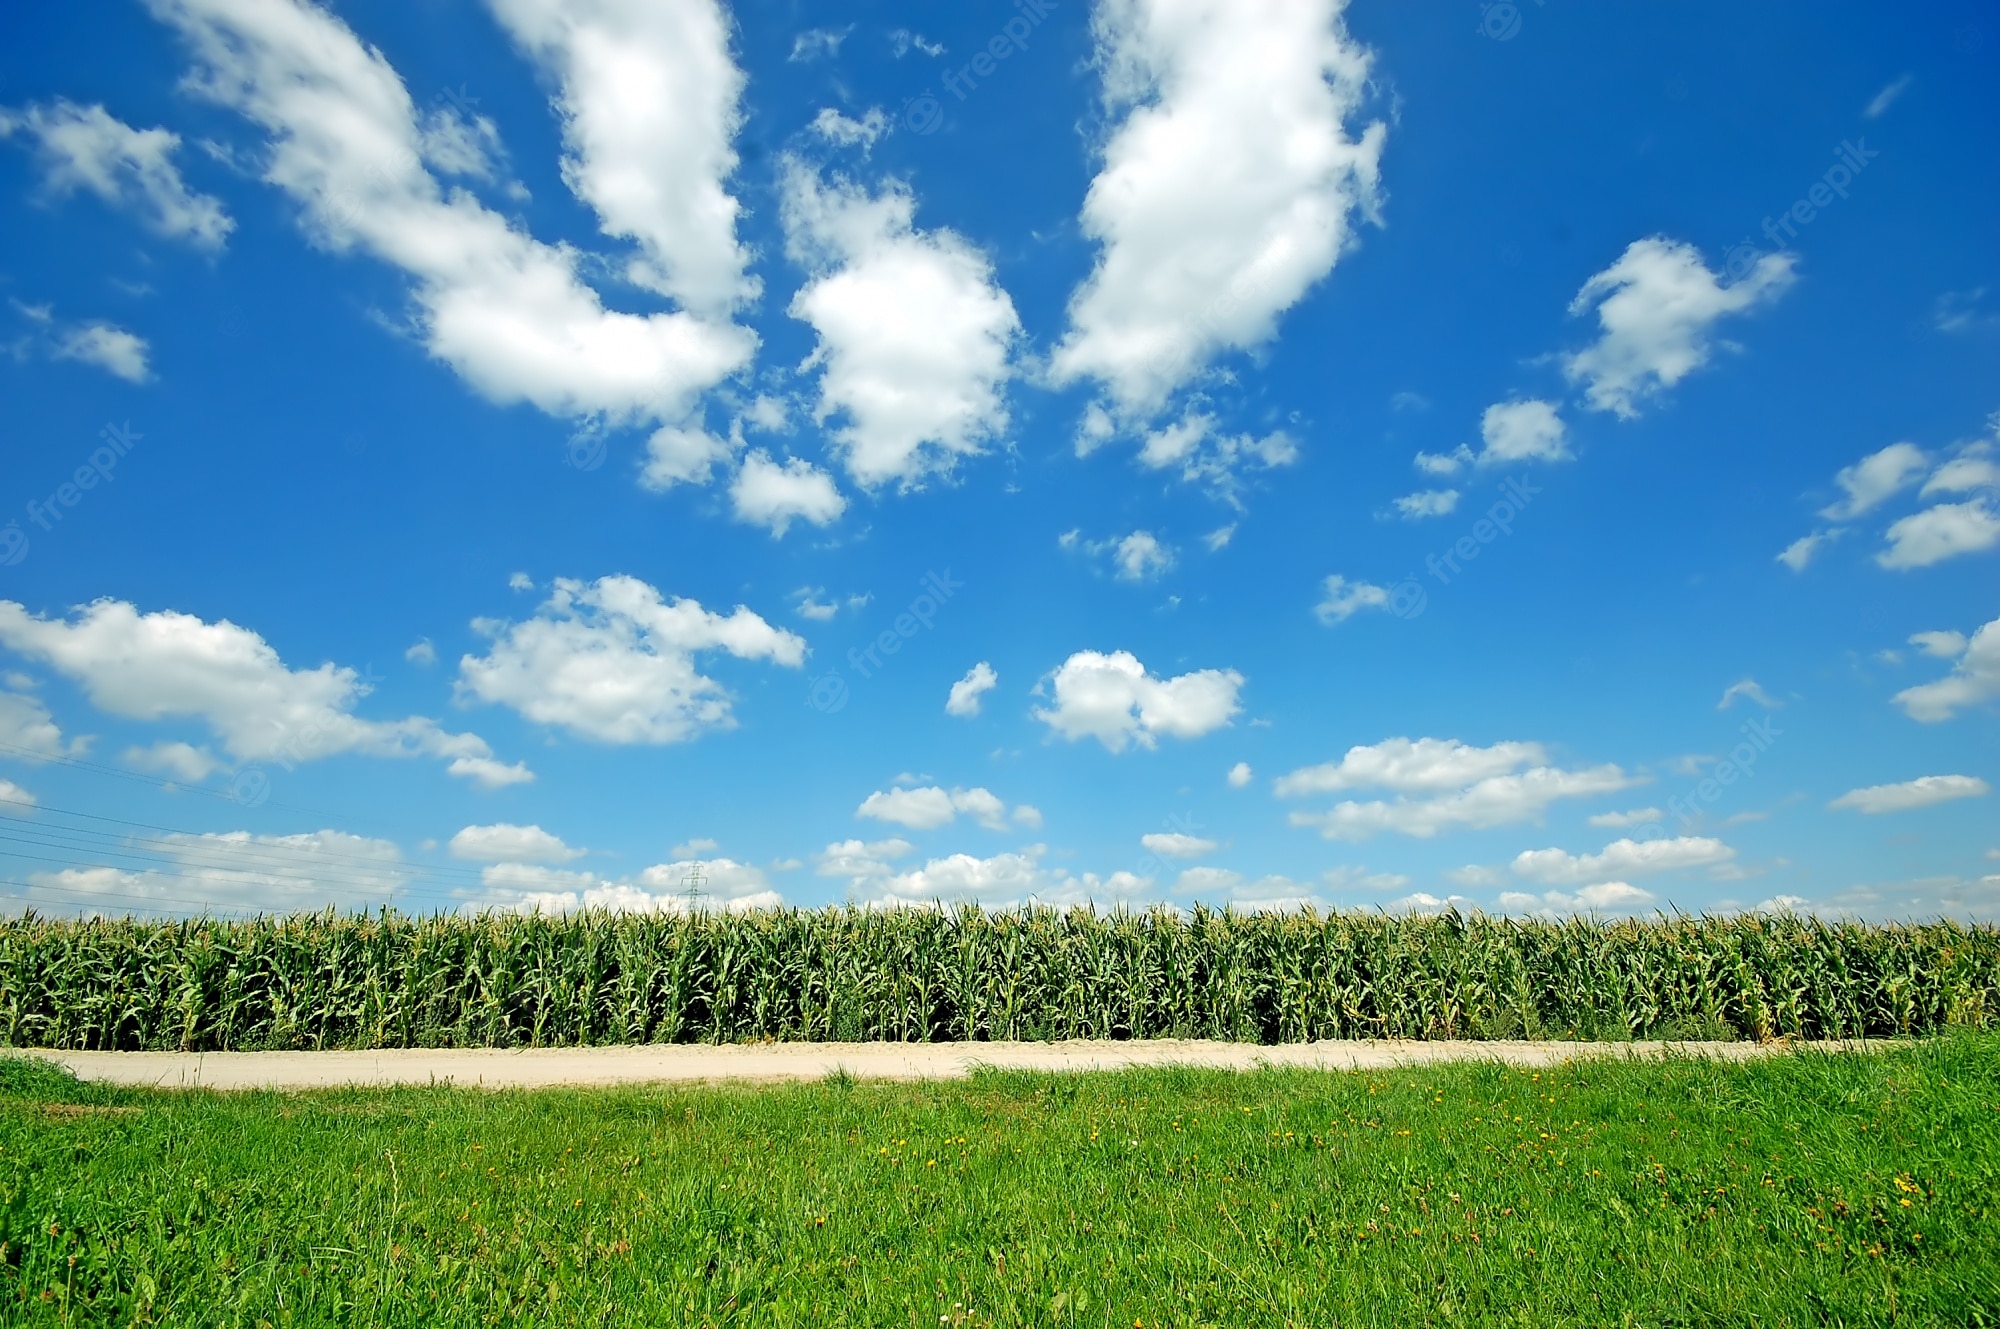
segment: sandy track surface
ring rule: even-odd
[[[68,1068],[83,1079],[133,1086],[229,1090],[451,1084],[499,1089],[711,1081],[814,1081],[841,1070],[857,1078],[903,1080],[961,1078],[980,1067],[1046,1071],[1082,1071],[1172,1065],[1248,1070],[1269,1066],[1348,1070],[1487,1059],[1519,1066],[1546,1066],[1576,1057],[1688,1055],[1738,1061],[1799,1048],[1859,1050],[1863,1043],[1636,1042],[1632,1043],[1465,1041],[1330,1042],[1266,1046],[1204,1041],[1161,1040],[1137,1042],[1075,1041],[1049,1043],[688,1045],[510,1050],[394,1050],[306,1052],[168,1053],[33,1052]]]

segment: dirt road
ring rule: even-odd
[[[1692,1055],[1735,1061],[1797,1048],[1858,1049],[1862,1044],[1500,1042],[1335,1042],[1265,1046],[1217,1042],[1164,1040],[1140,1042],[1076,1041],[1051,1043],[690,1045],[512,1050],[411,1050],[215,1053],[32,1052],[67,1067],[83,1079],[135,1086],[229,1090],[265,1088],[291,1090],[346,1086],[422,1085],[439,1082],[499,1089],[705,1081],[779,1081],[820,1079],[841,1070],[857,1078],[914,1080],[964,1077],[977,1067],[1051,1071],[1108,1070],[1139,1066],[1181,1065],[1248,1070],[1267,1065],[1341,1070],[1376,1069],[1441,1061],[1495,1059],[1517,1066],[1545,1066],[1574,1057]]]

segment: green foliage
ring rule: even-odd
[[[496,1093],[448,1087],[296,1094],[129,1091],[117,1107],[86,1108],[0,1091],[0,1322],[9,1325],[484,1325],[925,1326],[1426,1326],[1995,1325],[2000,1300],[2000,1036],[1961,1032],[1871,1055],[1800,1052],[1735,1065],[1687,1059],[1584,1060],[1536,1070],[1482,1063],[1363,1073],[1150,1071],[1057,1075],[989,1071],[960,1082],[901,1084],[846,1080],[772,1087],[692,1086]]]
[[[1202,1038],[1268,1043],[1344,1038],[1826,1038],[1922,1034],[2000,1022],[2000,929],[1951,923],[1880,927],[1787,916],[1548,922],[1469,916],[1059,912],[1042,908],[992,914],[969,908],[955,912],[777,911],[745,914],[432,917],[311,915],[244,922],[21,919],[0,924],[0,1045],[85,1050],[231,1050],[399,1047],[497,1047],[774,1040],[901,1041]]]

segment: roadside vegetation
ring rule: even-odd
[[[1731,1065],[1694,1060],[1580,1061],[1536,1072],[1475,1063],[1373,1073],[1143,1071],[1062,1075],[989,1072],[959,1082],[676,1087],[495,1093],[447,1088],[274,1094],[111,1090],[24,1058],[0,1059],[0,1321],[10,1324],[327,1325],[1189,1326],[1476,1325],[1991,1325],[2000,1312],[2000,1036],[1963,1031],[1882,1052],[1786,1055]]]

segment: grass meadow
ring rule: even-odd
[[[0,1321],[10,1324],[328,1325],[1191,1326],[1478,1325],[1986,1325],[2000,1323],[2000,1036],[1962,1030],[1883,1052],[1787,1055],[1747,1063],[1582,1061],[1542,1072],[1471,1063],[1376,1073],[1142,1071],[1064,1075],[986,1073],[952,1083],[856,1082],[495,1093],[447,1088],[285,1094],[125,1091],[83,1084],[42,1063],[0,1058]]]

